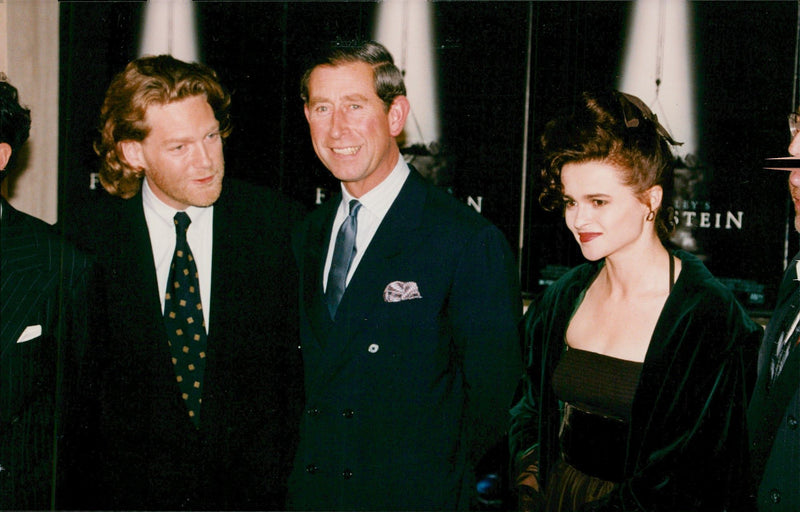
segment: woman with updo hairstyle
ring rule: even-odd
[[[543,158],[541,204],[545,209],[561,211],[587,262],[567,272],[531,304],[522,323],[527,368],[518,403],[514,404],[509,436],[512,465],[522,511],[724,511],[750,509],[745,414],[761,332],[727,288],[715,279],[696,256],[673,248],[668,239],[676,224],[670,203],[674,159],[669,146],[677,144],[646,105],[637,97],[616,91],[583,94],[571,114],[549,122],[541,138]]]

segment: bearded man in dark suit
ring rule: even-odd
[[[300,86],[316,155],[342,184],[341,195],[311,214],[296,235],[294,247],[301,274],[301,331],[307,402],[301,428],[301,439],[290,483],[290,507],[302,510],[466,510],[475,494],[473,467],[486,449],[503,435],[514,388],[522,371],[516,326],[520,311],[519,285],[514,260],[503,234],[483,217],[427,182],[401,159],[396,137],[402,132],[410,108],[401,74],[384,46],[370,42],[329,48],[307,69]]]
[[[792,512],[800,510],[800,345],[800,252],[792,260],[786,269],[779,289],[777,305],[765,333],[758,360],[758,377],[751,402],[748,408],[748,424],[751,441],[751,454],[756,487],[758,511]],[[795,209],[794,228],[800,232],[800,167],[795,164],[788,177],[789,190]],[[800,158],[800,110],[788,116],[792,138],[788,150],[793,157]]]
[[[80,458],[84,477],[75,482],[73,506],[118,509],[278,509],[284,506],[285,482],[296,437],[301,368],[298,349],[296,271],[290,253],[290,227],[302,217],[300,207],[276,194],[224,177],[223,140],[230,134],[229,99],[215,72],[202,64],[182,62],[168,55],[136,59],[111,81],[101,112],[101,136],[94,148],[102,159],[101,182],[109,193],[90,208],[87,218],[72,225],[77,240],[98,258],[99,286],[93,302],[93,338],[85,380],[87,401],[82,405],[85,443]]]
[[[77,359],[86,341],[87,328],[86,293],[90,265],[87,258],[61,239],[49,224],[13,208],[4,198],[0,198],[0,343],[0,509],[48,509],[53,506],[55,483],[62,476],[54,470],[62,433],[61,415],[78,367]],[[17,90],[0,73],[0,181],[5,176],[28,137],[31,124],[30,110],[20,105]]]

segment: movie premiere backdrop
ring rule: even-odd
[[[688,2],[684,0],[641,0],[637,2],[469,2],[447,1],[318,2],[152,0],[148,2],[61,1],[60,171],[63,208],[79,208],[98,193],[97,159],[92,150],[100,104],[111,77],[130,60],[142,54],[171,53],[180,58],[204,62],[214,68],[233,95],[234,130],[226,146],[226,174],[280,190],[312,208],[333,196],[339,187],[313,153],[298,91],[299,77],[311,49],[322,43],[375,39],[388,46],[405,75],[412,109],[401,143],[405,158],[426,176],[499,226],[517,253],[524,293],[531,298],[582,258],[559,213],[546,213],[538,206],[539,137],[546,122],[567,108],[582,90],[615,87],[643,98],[682,145],[675,150],[679,161],[675,179],[676,244],[702,257],[713,273],[724,280],[755,315],[772,308],[781,270],[799,247],[791,222],[785,172],[763,170],[764,158],[785,156],[789,138],[787,115],[797,104],[798,1],[726,2]]]

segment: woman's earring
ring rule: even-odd
[[[655,217],[655,212],[652,210],[650,210],[646,218],[646,221],[653,221]]]

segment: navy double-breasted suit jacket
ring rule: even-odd
[[[290,507],[301,510],[465,510],[473,489],[473,465],[487,447],[502,436],[508,417],[508,408],[521,371],[517,326],[520,310],[519,285],[513,257],[501,232],[485,219],[412,172],[382,222],[353,275],[333,321],[323,300],[322,276],[331,228],[338,200],[332,200],[310,215],[293,240],[301,275],[301,331],[305,376],[306,407],[301,424],[301,439],[290,484]],[[394,282],[416,283],[420,297],[389,303],[383,293]]]
[[[39,509],[51,507],[55,480],[56,439],[62,437],[60,415],[77,369],[77,361],[86,341],[86,291],[90,265],[87,257],[62,240],[50,225],[14,209],[1,197],[2,219],[0,223],[0,509]]]
[[[748,424],[750,432],[752,456],[759,511],[800,511],[800,347],[793,347],[777,379],[770,385],[770,361],[780,334],[782,321],[785,316],[795,316],[798,308],[792,306],[791,297],[800,285],[797,279],[796,263],[800,254],[794,257],[785,272],[779,289],[777,305],[766,329],[758,360],[758,378],[748,411]]]
[[[301,217],[300,208],[274,193],[226,178],[220,198],[214,205],[212,270],[207,359],[199,429],[190,422],[176,383],[163,320],[150,241],[140,194],[126,201],[108,196],[91,210],[92,219],[77,227],[83,241],[97,257],[100,276],[97,297],[94,302],[93,342],[88,351],[89,368],[83,373],[87,400],[79,414],[84,419],[84,443],[78,449],[82,477],[72,485],[75,495],[69,506],[115,509],[278,509],[284,506],[285,484],[295,444],[301,384],[297,328],[297,272],[290,250],[290,229]]]

